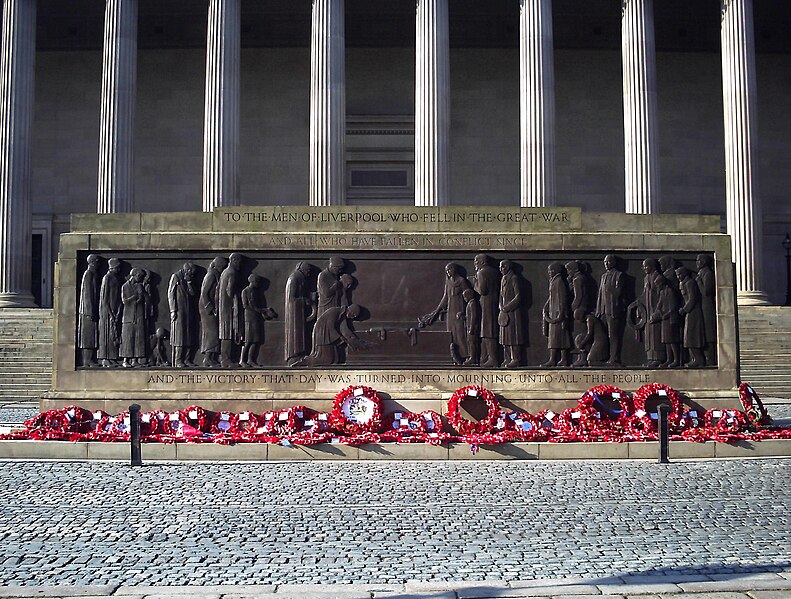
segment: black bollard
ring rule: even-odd
[[[658,405],[659,425],[659,456],[658,463],[665,464],[670,463],[669,456],[669,432],[668,417],[671,406],[664,404]]]
[[[130,427],[131,457],[131,466],[142,466],[141,438],[140,427],[140,416],[141,406],[138,404],[133,404],[129,406]]]

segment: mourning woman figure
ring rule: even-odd
[[[461,365],[468,356],[465,325],[464,321],[465,315],[465,303],[463,297],[463,292],[470,287],[469,281],[459,274],[459,266],[454,263],[448,263],[445,267],[445,280],[443,296],[435,309],[430,313],[419,318],[419,326],[424,327],[433,323],[443,313],[447,315],[447,330],[450,334],[451,340],[450,348],[451,356],[455,364]]]
[[[146,308],[148,304],[148,299],[144,286],[145,272],[138,268],[133,268],[127,281],[121,288],[121,298],[123,305],[123,311],[120,356],[123,360],[123,367],[132,367],[145,364],[148,342],[147,331]]]
[[[171,276],[168,288],[168,299],[171,317],[171,345],[173,349],[173,364],[177,367],[184,367],[188,365],[193,365],[190,361],[190,351],[194,345],[193,333],[194,311],[192,298],[197,294],[193,282],[196,267],[191,263],[185,263],[182,268]]]
[[[290,363],[304,356],[309,350],[309,323],[316,319],[316,304],[312,300],[308,288],[308,280],[311,270],[311,266],[305,262],[299,262],[287,280],[285,291],[285,341],[284,346],[286,362]]]

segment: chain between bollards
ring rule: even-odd
[[[668,416],[672,406],[665,404],[658,405],[659,423],[659,456],[658,463],[665,464],[670,463],[669,456],[669,433]]]
[[[141,406],[138,404],[133,404],[129,406],[130,427],[131,459],[131,466],[142,466],[141,438],[140,427],[140,416]]]

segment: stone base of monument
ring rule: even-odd
[[[84,389],[77,391],[51,391],[42,397],[41,411],[74,405],[115,414],[125,411],[131,403],[139,403],[144,411],[182,409],[189,405],[198,405],[210,411],[250,411],[259,413],[302,405],[321,411],[331,411],[334,397],[342,389],[351,385],[365,385],[375,388],[384,400],[384,414],[396,411],[417,412],[433,410],[445,415],[448,400],[456,389],[469,385],[480,385],[493,391],[505,410],[536,412],[546,409],[558,411],[575,406],[579,398],[587,389],[599,385],[613,385],[633,394],[645,384],[658,383],[672,387],[682,394],[687,405],[699,409],[740,407],[738,389],[727,385],[717,367],[692,370],[582,370],[541,369],[507,370],[421,370],[381,371],[328,369],[267,371],[261,370],[204,371],[190,370],[139,370],[119,372],[115,370],[79,370],[71,374]],[[120,376],[130,385],[127,389],[117,389]]]
[[[646,383],[673,386],[695,407],[738,407],[738,352],[733,270],[729,237],[720,233],[720,217],[692,215],[631,215],[582,212],[579,208],[532,209],[512,207],[254,207],[219,209],[212,213],[147,213],[73,216],[71,233],[62,236],[55,276],[55,343],[53,387],[40,403],[43,410],[75,404],[116,414],[138,402],[146,411],[200,405],[206,409],[261,412],[300,404],[327,412],[336,393],[351,385],[369,385],[385,398],[385,412],[434,410],[443,414],[452,392],[470,384],[493,390],[505,409],[532,412],[571,407],[585,390],[605,383],[633,393]],[[229,365],[248,360],[261,368],[178,368],[166,364],[216,359],[222,337]],[[507,369],[453,365],[478,351],[485,358],[488,342],[496,363],[528,365]],[[610,356],[606,347],[613,347],[623,367],[541,368],[542,363],[604,364]],[[696,305],[694,316],[679,314],[682,304]],[[111,369],[92,365],[109,353]],[[665,360],[669,368],[642,368]]]
[[[224,445],[179,443],[175,444],[142,444],[143,461],[253,461],[264,462],[334,460],[524,460],[657,459],[659,448],[656,442],[600,443],[512,443],[497,445],[481,445],[474,455],[468,445],[456,443],[440,446],[420,444],[385,444],[353,446],[338,444],[326,444],[310,446],[290,446],[255,444]],[[130,461],[130,447],[128,443],[77,443],[53,441],[0,441],[0,459],[107,460]],[[733,444],[710,441],[704,443],[670,442],[670,459],[698,459],[791,456],[791,440],[765,440],[760,442],[743,441]]]

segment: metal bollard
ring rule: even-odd
[[[671,407],[665,403],[658,406],[659,422],[659,456],[658,463],[665,464],[670,463],[669,456],[669,432],[668,417]]]
[[[140,420],[141,405],[137,404],[133,404],[129,406],[130,426],[131,458],[131,466],[143,466],[142,458],[141,445]]]

